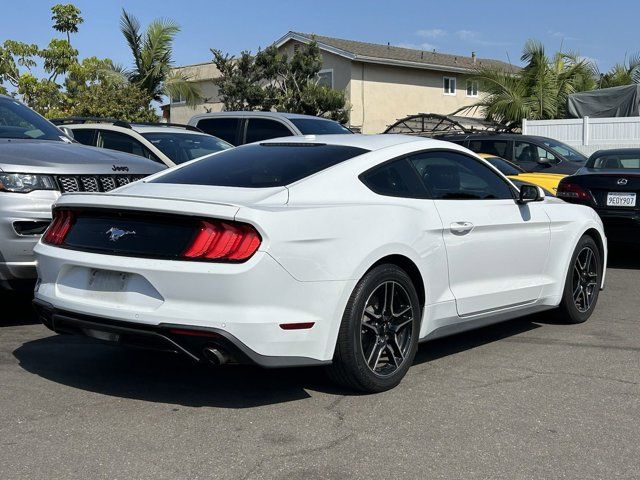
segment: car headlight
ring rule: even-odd
[[[0,173],[0,191],[19,193],[28,193],[35,190],[57,190],[56,184],[52,176],[35,174],[5,173]]]

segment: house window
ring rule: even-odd
[[[178,94],[175,95],[171,97],[171,103],[174,104],[185,103],[186,100],[184,96],[183,95],[178,93]]]
[[[479,82],[476,80],[467,80],[466,84],[467,96],[470,97],[478,97]]]
[[[318,85],[325,86],[329,88],[333,88],[333,69],[324,69],[319,71],[317,75],[318,77]]]
[[[443,87],[444,95],[456,95],[456,78],[454,77],[443,77]]]

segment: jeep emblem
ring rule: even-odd
[[[113,165],[111,169],[115,172],[121,171],[128,172],[129,170],[130,169],[126,166],[121,166]]]

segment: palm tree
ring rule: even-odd
[[[602,75],[600,83],[600,88],[604,88],[635,84],[640,84],[640,52],[636,52],[630,56],[622,63],[618,63],[611,68],[608,72]]]
[[[563,118],[568,95],[578,91],[590,90],[596,87],[595,68],[591,62],[574,53],[557,52],[552,58],[548,57],[542,44],[534,40],[528,40],[524,47],[521,60],[526,63],[525,68],[508,70],[501,68],[483,67],[478,70],[474,78],[480,81],[485,95],[480,101],[467,109],[480,109],[487,119],[514,127],[519,126],[523,119],[540,119]]]
[[[134,61],[134,67],[130,70],[123,72],[129,81],[144,90],[154,100],[160,102],[165,95],[184,98],[188,105],[194,106],[201,97],[199,88],[185,75],[172,71],[172,44],[175,36],[180,30],[179,26],[173,21],[166,19],[158,19],[151,22],[145,31],[141,33],[141,27],[138,20],[123,9],[120,21],[120,29],[126,40],[132,53]]]

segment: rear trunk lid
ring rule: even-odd
[[[597,170],[598,173],[591,173],[583,175],[578,175],[571,178],[571,183],[578,184],[591,193],[597,207],[616,210],[640,210],[640,172],[636,173],[631,173],[618,170]],[[635,193],[635,202],[632,201]],[[634,202],[636,205],[629,205]],[[590,173],[595,170],[589,170]]]

